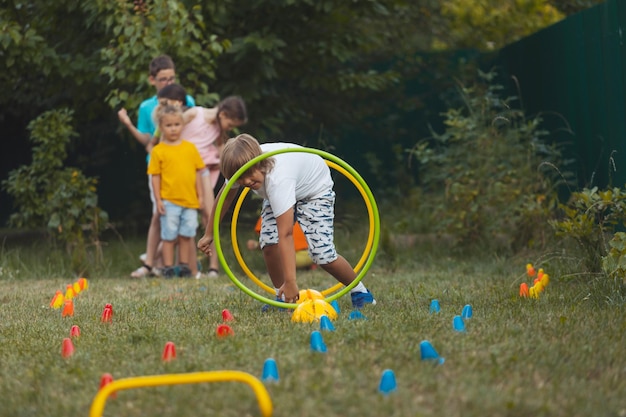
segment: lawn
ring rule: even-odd
[[[352,308],[348,296],[338,300],[341,311],[334,323],[335,331],[322,333],[327,352],[311,351],[310,334],[320,328],[319,323],[292,323],[287,312],[260,313],[262,304],[243,293],[224,275],[216,279],[129,279],[123,271],[131,271],[143,242],[132,242],[114,242],[104,247],[105,266],[88,277],[89,288],[76,296],[74,317],[65,317],[48,305],[56,290],[63,290],[78,278],[67,272],[59,253],[48,252],[43,245],[27,249],[4,244],[0,252],[0,360],[0,416],[87,416],[103,374],[112,373],[114,380],[138,376],[225,370],[243,371],[261,379],[264,360],[274,358],[278,366],[279,382],[265,382],[277,417],[285,416],[626,416],[626,367],[625,342],[626,318],[623,299],[613,296],[612,285],[597,278],[561,278],[554,262],[494,255],[454,256],[431,249],[404,248],[397,253],[397,268],[391,268],[387,253],[381,252],[363,282],[371,289],[379,303],[361,310],[366,320],[348,320]],[[145,388],[122,391],[107,401],[104,416],[261,416],[255,394],[247,385],[231,382]],[[519,298],[518,289],[525,276],[525,262],[533,262],[551,274],[551,283],[538,300]],[[299,273],[300,288],[327,288],[334,282],[320,270]],[[428,340],[445,360],[444,364],[420,360],[420,342]],[[387,396],[378,391],[382,373],[387,368],[394,372],[398,389]],[[75,324],[82,332],[74,341],[75,353],[66,359],[61,356],[61,345]],[[235,335],[221,339],[215,336],[225,308],[236,318],[229,323]],[[456,332],[451,323],[467,304],[472,306],[473,316],[465,320],[466,332]],[[166,342],[175,343],[177,358],[166,363],[161,358]],[[101,323],[102,310],[108,302],[114,309],[112,323]],[[267,281],[257,259],[250,260],[253,270]],[[432,298],[438,300],[442,311],[432,314],[429,309]],[[233,269],[250,288],[257,289],[233,264]],[[347,248],[348,259],[358,258],[358,249]]]

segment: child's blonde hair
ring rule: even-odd
[[[240,168],[251,160],[263,153],[258,141],[250,135],[246,134],[241,134],[227,141],[221,155],[220,167],[222,174],[226,179],[230,179]],[[256,164],[249,168],[249,170],[257,169],[264,173],[268,173],[274,167],[274,159],[271,157],[262,160]]]
[[[162,135],[160,127],[162,119],[166,115],[178,115],[183,121],[183,111],[181,107],[167,104],[159,104],[154,112],[154,117],[158,128],[155,132],[154,139],[155,137],[154,145],[158,144],[161,140],[161,135]]]

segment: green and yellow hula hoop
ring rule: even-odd
[[[240,210],[250,189],[246,187],[242,191],[235,205],[231,223],[231,238],[234,254],[241,268],[248,277],[260,287],[271,294],[276,293],[274,289],[260,280],[249,268],[244,260],[238,243],[237,232],[237,226]],[[368,239],[362,255],[359,261],[354,268],[357,273],[361,269],[367,258],[372,246],[374,238],[374,215],[372,205],[365,190],[354,176],[343,167],[329,160],[325,160],[328,166],[338,171],[351,181],[359,191],[366,205],[370,225],[369,230]],[[337,284],[320,292],[325,296],[341,289],[344,285],[338,282]]]
[[[292,152],[303,152],[315,154],[325,159],[328,165],[340,172],[353,182],[362,195],[368,209],[368,215],[370,222],[370,230],[367,244],[361,259],[355,268],[357,276],[353,282],[335,294],[326,298],[325,301],[330,302],[344,295],[359,283],[373,262],[377,249],[380,236],[380,218],[376,202],[372,193],[365,181],[349,164],[332,154],[316,149],[302,147],[281,149],[265,153],[254,158],[239,169],[227,183],[217,203],[214,218],[214,240],[216,252],[224,271],[235,285],[250,296],[262,302],[278,307],[296,308],[298,304],[281,302],[265,297],[252,291],[239,281],[227,264],[221,245],[219,229],[221,214],[226,196],[241,175],[260,161],[278,154]],[[231,238],[234,229],[235,236],[233,240],[234,248],[237,259],[248,276],[257,284],[274,295],[274,289],[261,282],[245,265],[237,244],[236,235],[236,222],[241,205],[249,189],[245,188],[240,196],[235,209],[231,231]],[[335,291],[344,285],[339,284],[324,291],[324,295]]]

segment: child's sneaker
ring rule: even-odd
[[[182,264],[178,266],[179,268],[178,274],[177,275],[184,278],[191,277],[191,271],[189,267],[186,265]]]
[[[361,308],[366,304],[370,304],[375,305],[376,301],[368,289],[367,292],[357,292],[351,293],[351,298],[352,304],[354,308]]]
[[[177,276],[177,272],[176,268],[172,266],[173,267],[166,267],[162,268],[162,271],[163,277],[168,278],[168,279],[173,278]]]
[[[262,308],[261,311],[264,313],[274,310],[281,311],[287,311],[287,309],[285,308],[279,308],[269,304],[265,304]],[[276,296],[275,301],[282,302],[284,302],[280,297]]]

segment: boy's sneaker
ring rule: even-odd
[[[367,292],[357,292],[351,293],[351,298],[352,304],[354,308],[362,308],[366,304],[370,304],[375,305],[376,301],[368,289]]]
[[[175,267],[163,267],[162,270],[163,277],[168,278],[168,279],[173,278],[177,276],[177,272]]]
[[[279,308],[269,304],[265,304],[262,308],[261,311],[264,313],[274,310],[279,311],[287,311],[287,309],[285,308]],[[284,302],[280,297],[276,296],[275,301],[282,302]]]
[[[179,265],[179,267],[178,276],[184,278],[191,277],[191,272],[190,268],[186,265]]]

